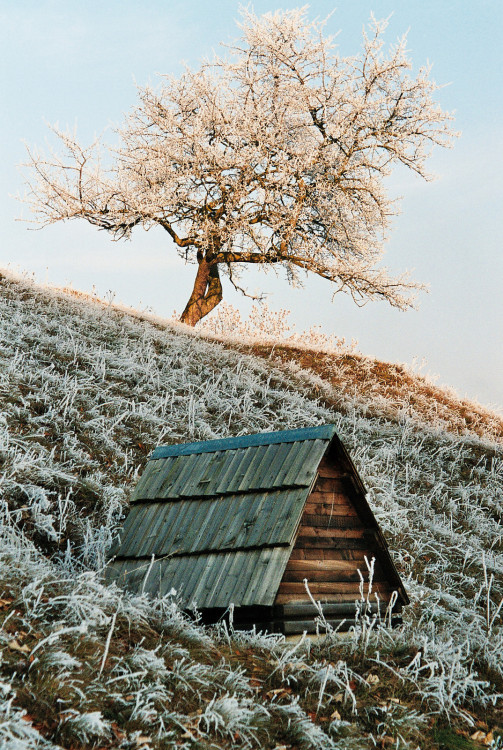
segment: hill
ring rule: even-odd
[[[4,747],[119,747],[408,748],[501,747],[503,674],[503,525],[503,452],[499,418],[436,388],[405,370],[346,352],[323,355],[297,347],[215,342],[184,328],[132,315],[106,304],[2,276],[0,297],[1,481],[0,613],[1,665],[0,745]],[[129,494],[154,445],[321,424],[331,421],[349,449],[368,488],[370,502],[383,529],[411,599],[401,628],[390,631],[385,621],[361,617],[357,629],[343,636],[329,631],[322,640],[291,643],[278,636],[230,631],[225,625],[206,629],[179,611],[175,593],[158,602],[130,596],[101,582],[106,552],[127,509]]]

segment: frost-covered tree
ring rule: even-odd
[[[332,38],[324,35],[324,22],[309,22],[305,8],[259,16],[243,11],[241,41],[228,49],[228,57],[203,64],[198,71],[187,70],[178,78],[166,76],[159,90],[139,88],[139,102],[117,132],[121,143],[100,156],[99,143],[84,149],[71,134],[57,132],[64,148],[64,156],[30,153],[32,169],[28,197],[42,225],[79,217],[111,233],[114,239],[129,238],[134,227],[159,225],[165,230],[183,258],[198,265],[194,287],[181,319],[193,326],[222,300],[221,272],[226,273],[236,288],[244,264],[283,267],[291,284],[300,283],[300,272],[312,272],[332,282],[335,290],[349,292],[357,303],[381,297],[402,310],[411,305],[411,291],[419,286],[404,276],[393,278],[379,264],[390,219],[397,209],[382,185],[392,166],[401,163],[426,178],[425,163],[433,144],[448,145],[450,139],[449,118],[431,98],[436,88],[425,67],[412,77],[404,38],[385,52],[382,37],[386,24],[372,20],[358,57],[340,57]]]

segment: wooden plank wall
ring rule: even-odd
[[[290,602],[309,601],[303,581],[308,578],[310,590],[315,599],[327,602],[353,602],[360,597],[360,579],[359,568],[368,582],[365,555],[369,561],[376,555],[372,550],[372,541],[364,534],[367,530],[358,516],[350,498],[350,481],[342,468],[325,457],[320,465],[318,478],[304,510],[295,544],[280,585],[275,604],[280,605]],[[391,589],[376,558],[372,591],[377,591],[382,602],[389,600]],[[365,595],[369,585],[365,584],[364,591]]]

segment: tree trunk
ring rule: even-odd
[[[192,293],[186,306],[181,316],[180,321],[193,326],[216,307],[222,299],[222,287],[219,274],[218,264],[210,264],[203,258],[199,260],[199,265]]]

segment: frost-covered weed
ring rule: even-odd
[[[306,716],[296,699],[285,705],[276,706],[275,713],[278,719],[286,724],[288,733],[292,740],[300,745],[300,747],[312,750],[335,750],[337,746],[333,739],[307,716]]]
[[[32,726],[31,722],[26,720],[26,711],[20,709],[14,705],[15,692],[10,684],[0,681],[0,746],[5,750],[56,750],[57,746],[45,738]]]
[[[410,663],[400,671],[400,676],[414,683],[422,700],[434,711],[450,716],[461,712],[472,725],[474,720],[461,708],[468,705],[494,703],[503,696],[491,690],[490,682],[479,678],[471,660],[471,648],[468,640],[463,644],[456,644],[450,639],[446,641],[441,639],[433,640],[424,635],[420,648]]]
[[[107,738],[110,734],[110,726],[109,722],[104,721],[100,711],[95,711],[81,714],[71,710],[69,712],[70,716],[66,719],[65,723],[75,737],[84,742],[88,742],[92,740],[97,740]]]
[[[418,743],[427,724],[427,717],[416,711],[395,703],[391,703],[381,706],[371,706],[365,709],[362,718],[368,724],[377,747],[382,746],[386,743],[386,738],[392,738],[396,738],[396,747],[406,750],[415,750],[419,747]]]
[[[311,351],[329,352],[338,354],[356,351],[357,344],[353,339],[349,346],[344,339],[323,333],[320,326],[315,326],[306,331],[300,332],[295,331],[295,325],[289,321],[290,311],[284,309],[276,311],[272,310],[266,302],[253,305],[247,320],[243,320],[239,310],[224,301],[220,304],[215,312],[198,323],[196,328],[197,332],[220,341],[251,345],[256,344],[280,345],[301,348]]]
[[[238,733],[247,741],[253,740],[257,743],[256,732],[266,719],[270,719],[270,714],[265,706],[259,705],[249,698],[239,698],[234,695],[225,695],[212,698],[206,707],[198,722],[198,728],[206,733],[212,731],[221,736],[233,737]]]

